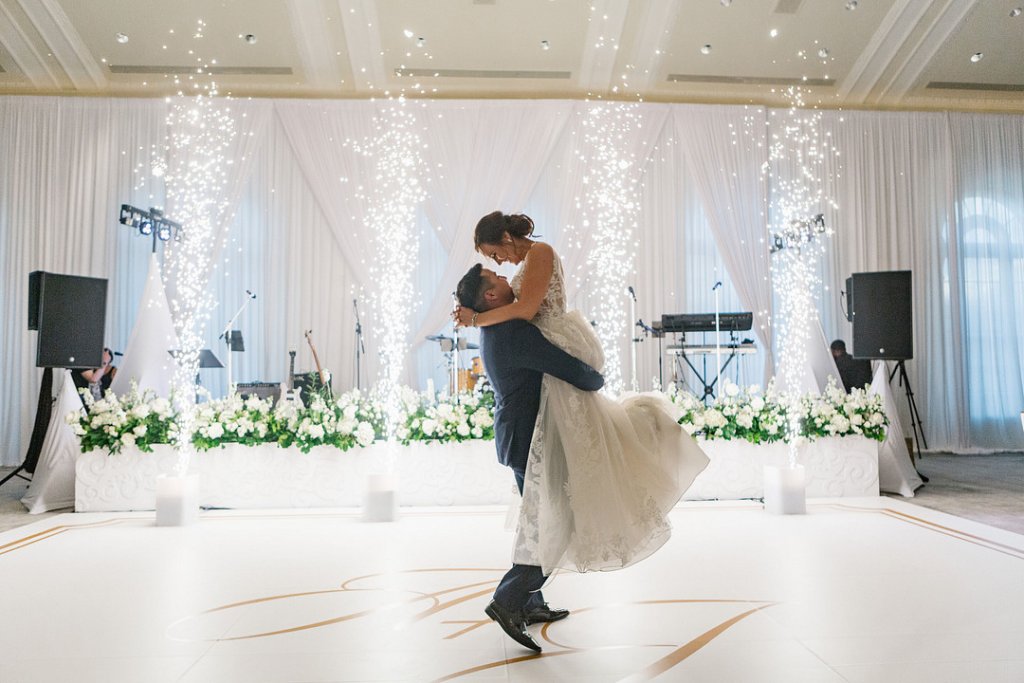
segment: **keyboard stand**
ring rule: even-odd
[[[735,348],[731,348],[728,356],[717,376],[713,378],[710,384],[707,381],[708,372],[707,367],[707,359],[709,354],[703,354],[703,373],[696,368],[686,353],[685,348],[680,350],[679,356],[684,360],[700,381],[703,387],[704,400],[707,401],[708,397],[715,398],[715,385],[718,380],[718,376],[725,372],[730,363],[737,355]]]

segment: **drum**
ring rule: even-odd
[[[473,374],[472,370],[466,369],[458,369],[458,391],[472,391],[476,384],[477,376]]]

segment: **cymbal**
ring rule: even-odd
[[[424,337],[429,341],[441,342],[442,341],[453,341],[451,337],[449,337],[442,335],[431,335]]]

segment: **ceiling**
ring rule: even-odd
[[[805,103],[827,107],[1024,111],[1024,0],[68,0],[0,0],[0,94],[160,96],[189,91],[211,76],[195,73],[201,67],[213,72],[221,94],[282,97],[359,98],[390,95],[454,98],[606,98],[680,102],[787,103],[785,91],[792,84],[803,85]]]

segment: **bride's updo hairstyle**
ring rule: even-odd
[[[532,235],[534,228],[534,223],[532,219],[524,214],[504,214],[500,211],[494,211],[480,219],[475,229],[474,239],[476,250],[486,244],[500,244],[505,232],[514,238],[524,238]]]

